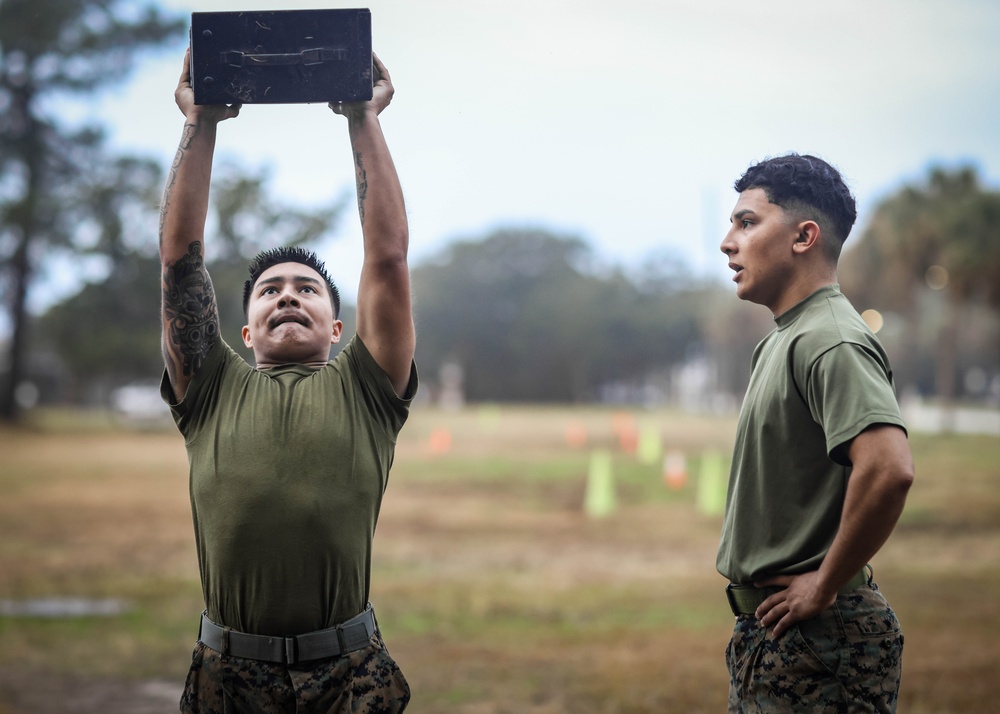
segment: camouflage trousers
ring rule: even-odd
[[[772,628],[763,628],[753,615],[739,615],[732,638],[726,650],[726,660],[730,675],[729,712],[744,714],[768,712],[895,712],[901,673],[903,638],[897,618],[875,584],[840,594],[832,606],[815,618],[797,623],[778,638],[774,638]]]
[[[372,635],[371,646],[337,657],[289,665],[226,656],[200,643],[196,646],[180,704],[180,711],[187,714],[395,714],[404,710],[410,698],[409,687],[401,671],[386,649],[380,633]]]

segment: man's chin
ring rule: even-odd
[[[310,333],[307,327],[297,322],[285,322],[277,325],[270,330],[270,338],[272,342],[279,344],[286,343],[297,344],[309,339]]]
[[[282,329],[307,329],[307,326],[301,322],[293,320],[289,320],[277,323],[271,327],[271,333]]]

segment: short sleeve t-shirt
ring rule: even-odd
[[[852,439],[874,424],[891,424],[905,429],[894,391],[888,358],[877,339],[835,284],[819,290],[777,318],[776,327],[757,347],[753,356],[751,376],[739,418],[717,566],[719,572],[735,583],[748,583],[765,576],[806,572],[819,568],[838,530],[850,469],[847,452]]]
[[[220,339],[212,348],[180,403],[170,405],[176,424],[184,437],[190,464],[190,493],[200,573],[209,618],[243,632],[286,637],[332,626],[364,610],[369,594],[372,541],[393,458],[396,438],[408,415],[409,401],[418,384],[413,366],[406,398],[397,397],[388,379],[357,336],[333,359],[318,371],[303,365],[288,365],[257,371]],[[161,391],[169,403],[173,395],[165,374]]]

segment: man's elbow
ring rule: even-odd
[[[897,477],[900,489],[905,493],[909,491],[914,481],[915,477],[914,469],[911,463],[908,468],[900,471]]]
[[[366,259],[366,266],[379,280],[394,282],[408,277],[409,269],[406,249],[395,251],[387,251],[376,257]]]
[[[884,479],[885,486],[892,495],[901,502],[905,500],[914,481],[915,475],[912,461],[905,461],[907,462],[894,463]]]

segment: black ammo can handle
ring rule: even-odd
[[[318,65],[330,61],[341,61],[347,59],[347,49],[340,48],[338,49],[314,49],[304,50],[298,53],[276,54],[249,54],[238,51],[228,51],[221,53],[221,60],[223,64],[239,67],[256,66],[294,65],[299,64],[306,66]]]

